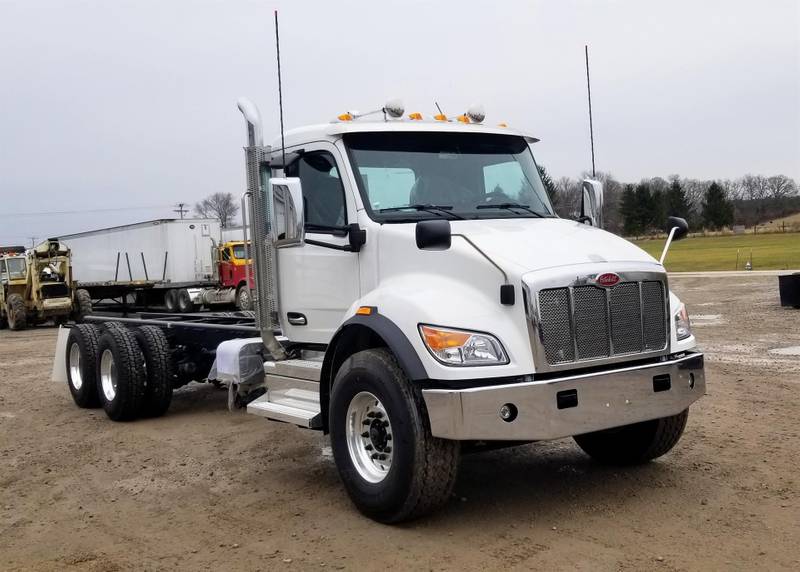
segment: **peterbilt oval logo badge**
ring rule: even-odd
[[[595,281],[597,285],[605,287],[611,287],[615,285],[620,282],[620,278],[617,274],[613,273],[603,273],[605,274],[598,275]]]

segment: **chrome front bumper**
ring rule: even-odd
[[[705,394],[703,354],[689,353],[681,357],[661,362],[613,369],[600,372],[564,376],[547,380],[462,389],[427,389],[422,392],[427,408],[433,436],[456,440],[546,440],[581,434],[677,414]],[[512,422],[500,418],[500,408],[509,403],[517,413]]]

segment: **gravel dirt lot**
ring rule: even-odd
[[[684,439],[668,456],[644,466],[621,470],[593,465],[570,440],[535,444],[464,457],[454,498],[444,510],[424,520],[396,527],[382,526],[358,515],[344,493],[322,435],[226,410],[226,392],[195,384],[178,392],[165,418],[113,424],[101,410],[81,410],[73,405],[66,386],[49,381],[56,333],[52,327],[20,332],[0,331],[0,570],[289,570],[352,569],[433,570],[560,569],[597,570],[800,569],[800,403],[800,350],[770,351],[800,345],[800,311],[779,307],[776,277],[671,277],[672,287],[687,303],[707,359],[708,395],[693,406]]]

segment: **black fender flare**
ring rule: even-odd
[[[385,346],[392,352],[406,376],[412,381],[428,380],[428,375],[419,356],[403,331],[390,319],[378,313],[374,309],[371,315],[355,315],[343,323],[336,332],[327,347],[320,375],[320,402],[324,428],[327,434],[328,418],[327,406],[334,377],[339,365],[354,352],[342,352],[340,345],[352,335],[360,336],[369,331],[372,343],[368,343],[362,348]],[[353,340],[363,342],[363,338],[353,338]],[[375,338],[379,339],[382,343],[376,345]]]

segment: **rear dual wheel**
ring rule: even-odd
[[[73,399],[79,407],[95,407],[101,404],[111,420],[120,421],[131,420],[141,416],[152,417],[163,415],[170,405],[172,393],[172,375],[169,346],[163,331],[153,326],[144,326],[131,330],[116,322],[107,322],[100,328],[92,324],[80,324],[70,329],[66,353],[68,382]]]

